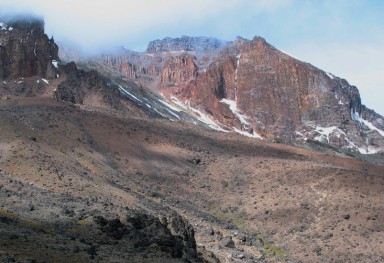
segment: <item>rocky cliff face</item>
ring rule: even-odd
[[[92,59],[95,61],[100,62],[106,67],[114,70],[120,74],[122,78],[134,80],[138,80],[146,85],[150,85],[155,82],[160,75],[161,70],[161,66],[163,62],[163,58],[161,56],[157,57],[152,56],[152,55],[135,52],[123,49],[116,51],[116,54],[102,54],[100,57]]]
[[[68,76],[63,82],[59,84],[57,89],[54,92],[55,99],[61,101],[66,101],[77,104],[83,104],[86,97],[89,97],[93,93],[97,93],[102,98],[103,102],[116,109],[121,109],[120,94],[116,85],[111,84],[109,80],[98,73],[94,70],[87,72],[86,71],[77,69],[76,64],[72,62],[62,67],[62,71]]]
[[[195,58],[188,56],[180,56],[176,57],[172,57],[167,59],[161,72],[161,82],[167,85],[176,85],[190,82],[191,80],[196,78],[198,69],[195,63]]]
[[[0,78],[2,79],[24,77],[39,76],[45,78],[55,78],[57,73],[57,69],[54,64],[59,61],[58,54],[58,48],[53,39],[49,39],[47,35],[44,32],[44,20],[37,18],[25,18],[16,20],[4,18],[0,20],[0,55],[1,59],[0,64]]]
[[[264,39],[257,37],[251,41],[239,40],[226,47],[220,52],[218,61],[212,64],[193,81],[188,84],[182,91],[178,88],[179,99],[191,101],[211,113],[212,117],[224,125],[253,133],[254,131],[266,138],[279,138],[285,141],[292,141],[298,138],[305,138],[314,139],[340,147],[345,147],[363,152],[373,152],[380,149],[384,146],[383,118],[362,106],[358,89],[346,81],[293,58],[283,53],[267,43]],[[370,148],[373,137],[376,145],[376,150]]]
[[[127,216],[126,222],[122,222],[118,219],[108,220],[100,216],[93,218],[101,230],[109,236],[124,243],[127,248],[134,247],[134,252],[130,255],[132,258],[145,257],[150,254],[152,258],[163,260],[171,259],[174,262],[190,262],[203,263],[217,262],[214,257],[205,257],[197,252],[194,230],[191,224],[177,214],[170,216],[163,216],[157,217],[139,212],[133,212]],[[150,258],[146,261],[152,261]],[[134,262],[137,261],[130,259]]]
[[[217,44],[197,38],[182,37],[174,39],[168,38],[151,42],[146,53],[135,53],[127,51],[124,56],[110,56],[101,60],[104,65],[111,66],[126,77],[137,80],[145,86],[155,88],[184,110],[188,110],[201,119],[208,120],[208,125],[221,129],[240,132],[248,136],[282,140],[288,142],[303,139],[315,140],[364,153],[373,153],[384,149],[384,122],[382,117],[362,105],[358,89],[344,80],[285,54],[269,44],[262,37],[256,37],[252,40],[238,39],[233,42]],[[200,43],[207,43],[206,47]]]

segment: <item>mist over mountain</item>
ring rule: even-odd
[[[384,81],[382,77],[383,43],[383,22],[384,3],[378,2],[355,1],[351,3],[344,1],[335,2],[327,1],[304,3],[298,0],[283,0],[269,1],[259,0],[223,1],[213,0],[193,2],[188,0],[177,1],[169,0],[161,2],[151,0],[144,3],[136,0],[128,2],[120,0],[98,1],[92,4],[92,8],[85,2],[59,0],[52,2],[41,0],[30,1],[22,0],[3,0],[0,4],[0,12],[13,14],[23,12],[33,13],[44,16],[47,23],[46,32],[49,37],[53,36],[58,44],[73,43],[84,51],[94,54],[113,46],[124,46],[128,49],[143,52],[150,41],[167,37],[177,38],[183,35],[196,36],[209,36],[225,40],[233,40],[239,35],[251,40],[256,34],[264,37],[273,45],[304,61],[311,63],[336,75],[347,79],[349,83],[358,87],[365,102],[382,115],[384,114],[380,97],[371,94],[381,94]]]

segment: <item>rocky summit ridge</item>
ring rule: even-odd
[[[291,143],[297,141],[317,141],[339,148],[366,154],[382,152],[384,148],[384,118],[363,104],[357,87],[350,85],[346,80],[319,69],[312,65],[298,60],[275,48],[260,37],[249,40],[239,38],[232,42],[226,42],[205,38],[184,37],[152,41],[148,46],[147,52],[137,52],[122,50],[117,54],[107,54],[91,59],[94,64],[102,65],[127,79],[135,81],[145,88],[161,93],[167,102],[171,104],[180,111],[189,113],[212,128],[220,130],[237,132],[248,136]],[[207,45],[202,47],[201,42]]]
[[[220,40],[215,38],[209,37],[197,37],[183,36],[179,38],[174,38],[168,37],[161,40],[157,40],[151,41],[148,45],[146,52],[149,53],[165,52],[180,51],[207,51],[217,49],[222,47],[229,43],[228,41]]]

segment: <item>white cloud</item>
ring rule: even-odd
[[[57,0],[53,1],[43,0],[3,0],[0,4],[1,9],[11,11],[32,11],[45,16],[47,33],[54,35],[56,39],[70,39],[80,43],[83,47],[90,48],[111,44],[137,43],[142,40],[150,32],[166,37],[168,32],[176,34],[179,28],[188,29],[201,26],[205,23],[221,23],[225,24],[226,14],[230,15],[234,13],[243,14],[255,13],[272,10],[287,4],[291,0],[277,0],[273,1],[261,0],[169,0],[165,1],[153,0],[119,0],[99,1]]]

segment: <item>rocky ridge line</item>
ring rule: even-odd
[[[235,131],[248,136],[288,142],[299,140],[313,140],[362,153],[376,153],[384,150],[384,118],[362,104],[358,89],[343,79],[321,70],[307,63],[298,60],[278,50],[260,37],[255,37],[252,41],[240,38],[223,46],[208,51],[185,51],[178,47],[187,45],[189,38],[168,39],[158,44],[150,43],[149,48],[155,44],[156,48],[150,48],[148,53],[135,53],[134,59],[124,56],[124,64],[115,63],[112,68],[118,72],[122,72],[125,77],[134,79],[144,86],[154,88],[163,94],[171,103],[177,101],[177,105],[184,104],[181,108],[193,108],[206,115],[197,114],[201,118],[208,119],[222,129]],[[129,64],[129,75],[119,68]],[[148,71],[149,65],[156,68],[156,71]],[[94,59],[99,62],[105,64],[103,60]],[[118,61],[118,54],[113,58]]]

